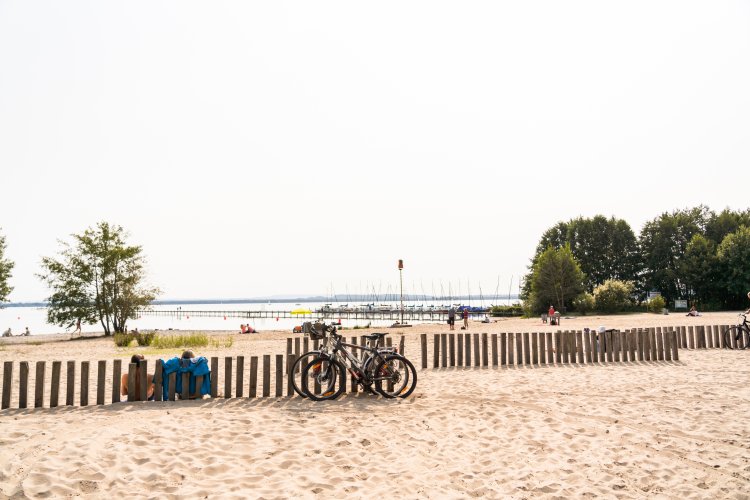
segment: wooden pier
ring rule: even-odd
[[[244,319],[275,319],[324,320],[335,319],[364,321],[369,320],[400,321],[402,317],[406,321],[433,322],[445,322],[448,317],[447,311],[431,311],[403,310],[403,317],[401,310],[380,311],[376,310],[368,311],[312,311],[308,313],[300,313],[289,311],[252,310],[247,311],[233,310],[219,310],[215,311],[199,310],[165,310],[139,310],[139,316],[177,317],[220,317]],[[483,317],[485,313],[470,313],[471,318]],[[456,322],[461,320],[461,312],[456,312]]]

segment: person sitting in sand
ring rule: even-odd
[[[247,326],[245,324],[241,324],[240,333],[243,334],[247,333]]]
[[[695,307],[695,305],[693,305],[689,311],[686,316],[691,316],[695,317],[698,316],[702,316],[698,312]]]
[[[135,386],[139,392],[140,384],[140,363],[145,359],[143,355],[135,354],[131,357],[130,364],[136,364],[136,369]],[[121,396],[128,396],[128,400],[137,400],[135,393],[131,399],[128,394],[128,374],[127,372],[121,375]],[[147,400],[153,400],[154,391],[153,374],[147,374]]]
[[[24,336],[30,336],[30,331],[28,327],[29,326],[25,327],[25,331],[20,335]]]
[[[10,327],[5,331],[3,332],[2,337],[11,337],[12,335],[11,329]]]

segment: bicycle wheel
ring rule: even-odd
[[[303,369],[301,374],[302,390],[311,400],[316,401],[330,400],[338,398],[343,392],[345,388],[345,368],[339,361],[326,358],[315,357]],[[310,383],[314,383],[314,387],[310,388]]]
[[[739,332],[736,338],[736,349],[748,349],[750,342],[750,333],[747,328],[743,327],[738,327]]]
[[[298,358],[293,365],[289,375],[292,377],[292,386],[295,392],[302,398],[307,398],[307,394],[302,390],[301,375],[303,369],[309,362],[320,354],[320,351],[309,351]]]
[[[730,349],[734,349],[738,344],[738,342],[741,338],[741,328],[737,326],[731,326],[725,330],[724,335],[724,347]]]
[[[409,396],[416,388],[417,378],[416,370],[410,361],[404,357],[399,355],[389,355],[379,361],[375,368],[374,373],[375,388],[383,396],[389,398],[394,398],[398,397],[405,398]]]

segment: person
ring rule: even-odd
[[[11,337],[12,335],[11,329],[10,327],[5,331],[3,332],[2,337]]]
[[[482,323],[489,323],[491,322],[488,316],[488,315],[485,314],[484,319],[483,318]]]
[[[745,314],[750,314],[750,308],[748,308],[745,312]],[[750,290],[747,295],[747,296],[750,301]]]
[[[555,310],[553,306],[554,305],[550,305],[548,312],[548,317],[550,318],[554,317],[555,311]]]
[[[76,328],[73,333],[73,334],[78,333],[82,333],[81,328],[81,320],[82,319],[78,318],[76,324]]]
[[[247,333],[246,326],[245,324],[241,324],[240,333],[243,334]]]
[[[463,317],[464,329],[468,329],[468,323],[469,313],[468,308],[465,307],[462,313]]]
[[[135,354],[131,357],[130,364],[136,364],[136,369],[135,386],[139,392],[140,388],[140,363],[145,360],[143,355]],[[127,372],[121,375],[121,396],[128,396],[128,400],[131,400],[130,396],[128,394],[128,374]],[[147,374],[147,399],[152,401],[154,393],[154,389],[153,374]],[[136,398],[134,394],[132,398]],[[134,400],[139,400],[137,399],[131,399]]]
[[[451,307],[448,312],[448,320],[449,328],[450,330],[454,330],[455,318],[456,311],[454,307]]]
[[[29,326],[25,327],[25,330],[23,334],[21,335],[24,336],[30,336],[30,331],[28,327]]]
[[[246,333],[250,334],[253,333],[258,333],[258,331],[256,330],[248,324],[246,329]]]
[[[700,316],[700,314],[696,309],[695,305],[692,305],[691,308],[687,314],[687,316]]]

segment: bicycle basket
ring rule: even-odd
[[[325,336],[325,324],[321,323],[315,323],[310,325],[310,328],[308,333],[310,338],[314,340],[322,340]]]

